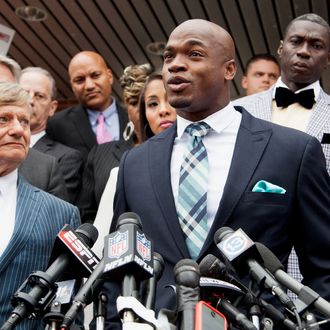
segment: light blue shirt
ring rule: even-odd
[[[111,99],[113,100],[110,106],[104,111],[103,112],[105,119],[105,124],[111,137],[111,140],[119,140],[120,138],[120,131],[119,118],[115,99]],[[100,112],[98,111],[87,109],[89,120],[93,131],[96,135],[97,120]]]

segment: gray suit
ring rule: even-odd
[[[30,148],[29,152],[26,158],[23,162],[19,167],[19,173],[23,175],[28,182],[36,187],[64,200],[68,201],[68,194],[64,179],[59,167],[57,160],[53,156],[47,155],[34,149]]]
[[[0,257],[0,324],[2,325],[9,316],[13,308],[10,304],[11,297],[31,272],[39,270],[46,270],[48,262],[53,246],[54,241],[59,231],[65,224],[69,224],[74,228],[78,227],[80,222],[78,209],[72,205],[42,191],[26,182],[23,177],[19,175],[17,190],[17,201],[15,225],[13,235],[7,247],[4,252]],[[16,329],[22,330],[43,329],[42,322],[38,321],[27,320],[22,322]]]
[[[309,123],[306,130],[307,133],[317,138],[321,142],[324,154],[325,154],[327,170],[330,176],[330,104],[330,95],[326,94],[321,88],[320,94],[318,98]],[[238,99],[233,102],[235,104],[243,107],[254,116],[271,122],[272,104],[272,98],[275,86],[266,91]]]
[[[80,187],[81,181],[81,175],[83,162],[83,158],[80,152],[77,150],[69,147],[52,139],[46,134],[36,142],[33,148],[41,152],[52,156],[56,158],[58,162],[59,166],[64,178],[69,197],[68,202],[75,204],[78,192]]]

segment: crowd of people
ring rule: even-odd
[[[157,285],[156,310],[163,308],[173,309],[176,303],[174,293],[166,287],[174,283],[173,267],[182,259],[188,258],[200,261],[208,254],[219,255],[213,239],[215,232],[222,227],[241,228],[255,241],[263,243],[288,267],[288,272],[320,294],[325,299],[330,300],[330,244],[327,238],[330,231],[330,96],[321,88],[320,79],[330,62],[330,25],[317,14],[306,14],[291,20],[278,47],[279,62],[272,54],[257,54],[248,60],[241,83],[248,96],[231,101],[230,84],[236,73],[235,44],[229,33],[217,24],[201,19],[194,19],[183,22],[172,31],[163,54],[163,67],[159,72],[147,64],[127,66],[120,77],[124,106],[112,96],[113,75],[103,55],[90,51],[81,51],[72,58],[68,66],[71,87],[78,103],[74,106],[59,112],[55,80],[46,69],[38,67],[23,68],[11,58],[0,56],[0,209],[3,222],[0,234],[0,326],[11,314],[10,298],[33,270],[45,270],[57,234],[65,223],[77,228],[82,222],[94,223],[100,235],[95,252],[102,258],[103,236],[116,230],[118,217],[125,212],[134,212],[141,217],[145,234],[154,241],[154,250],[164,258],[164,273]],[[122,287],[116,282],[107,278],[102,290],[108,297],[106,329],[121,328],[115,303]],[[23,330],[43,328],[41,321],[24,320],[17,328]],[[271,190],[258,191],[261,181],[268,187],[276,186],[281,193]]]

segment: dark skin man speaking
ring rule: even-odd
[[[114,205],[114,215],[111,231],[115,230],[118,217],[124,212],[131,211],[137,213],[141,218],[145,234],[153,240],[155,250],[163,256],[165,263],[164,273],[157,286],[156,310],[165,307],[175,309],[175,298],[173,292],[165,286],[174,284],[173,268],[180,259],[191,258],[198,262],[209,253],[219,256],[218,250],[213,240],[215,232],[224,225],[236,229],[241,228],[254,240],[266,245],[285,263],[294,244],[298,246],[308,284],[325,297],[330,295],[325,283],[330,280],[329,243],[327,238],[330,232],[330,184],[321,147],[318,141],[309,135],[272,124],[253,117],[240,107],[234,108],[230,101],[229,85],[236,72],[234,45],[231,35],[218,25],[204,20],[194,19],[182,23],[171,33],[164,54],[163,76],[169,102],[177,111],[177,122],[164,132],[150,139],[138,148],[134,148],[124,155],[121,161]],[[104,285],[115,302],[114,295],[120,291],[119,285],[109,282]],[[264,183],[278,186],[278,193],[259,189]],[[115,308],[109,308],[110,313],[116,317]],[[307,247],[305,241],[318,242]],[[191,167],[189,161],[196,165]]]

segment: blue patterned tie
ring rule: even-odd
[[[202,141],[202,137],[206,135],[210,129],[210,126],[203,122],[198,122],[188,126],[185,131],[191,136],[188,148],[188,152],[184,159],[180,169],[180,173],[178,197],[177,211],[181,227],[186,237],[186,243],[192,259],[197,259],[208,233],[207,218],[207,198],[208,176],[208,162],[207,151]]]

